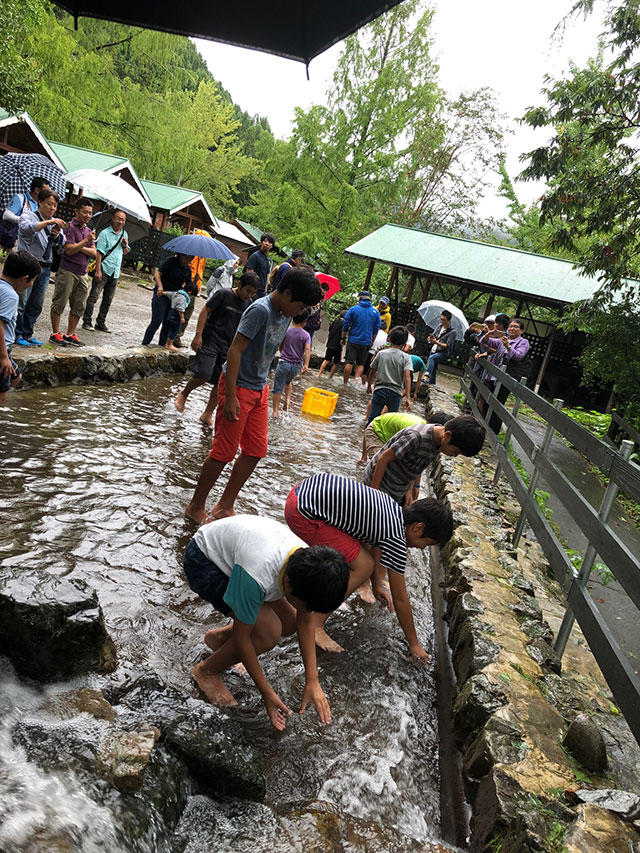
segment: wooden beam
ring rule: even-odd
[[[390,276],[386,294],[389,299],[392,297],[393,287],[396,282],[398,278],[398,267],[394,265],[392,268]]]
[[[534,391],[537,395],[541,386],[547,368],[556,334],[556,327],[553,325],[549,338],[546,350],[536,380]]]
[[[363,289],[368,291],[370,284],[372,275],[375,264],[375,260],[371,260],[368,268],[365,280]]]
[[[415,274],[412,274],[410,277],[406,297],[406,303],[411,304],[416,283],[419,277]]]
[[[492,309],[494,298],[494,293],[490,293],[485,309],[484,314],[485,318],[492,313]]]

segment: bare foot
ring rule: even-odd
[[[241,675],[247,675],[247,671],[244,665],[240,662],[236,663],[231,668],[236,674]]]
[[[235,512],[233,508],[223,507],[218,504],[216,504],[211,511],[210,518],[214,520],[218,520],[224,518],[234,516]]]
[[[180,350],[176,347],[172,345],[167,344],[165,347],[167,350],[172,351],[178,351]]]
[[[279,411],[273,410],[272,415],[273,418],[277,418],[279,415]]]
[[[199,525],[207,523],[211,521],[211,517],[207,512],[205,508],[198,508],[193,506],[191,501],[185,508],[185,516],[196,522]]]
[[[215,651],[223,645],[229,638],[232,628],[232,624],[219,628],[208,630],[204,636],[204,643],[213,651]]]
[[[181,390],[177,395],[174,401],[175,408],[181,413],[184,412],[186,402],[186,398]]]
[[[230,691],[226,688],[219,675],[203,673],[202,669],[206,663],[206,661],[195,666],[191,673],[194,680],[209,702],[214,705],[224,707],[228,707],[238,705]]]
[[[376,600],[369,580],[367,580],[359,587],[358,587],[356,591],[361,600],[366,603],[375,603]]]
[[[205,425],[209,427],[213,427],[213,418],[211,414],[204,412],[198,419]]]
[[[315,642],[318,647],[324,651],[337,653],[345,650],[327,634],[324,628],[316,628],[315,633]]]

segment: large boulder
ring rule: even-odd
[[[120,726],[129,729],[144,723],[151,724],[161,730],[164,744],[184,761],[202,791],[215,796],[231,796],[260,801],[264,799],[266,787],[262,772],[262,761],[259,751],[247,742],[240,726],[227,712],[203,702],[167,685],[155,674],[150,673],[141,676],[131,683],[114,689],[107,696],[116,709]]]
[[[103,616],[96,592],[80,579],[59,578],[42,570],[10,570],[0,578],[0,652],[8,656],[20,674],[40,680],[56,680],[91,670],[110,673],[116,666],[115,647],[105,628]]]

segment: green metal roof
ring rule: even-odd
[[[239,219],[234,220],[244,229],[250,234],[252,235],[259,245],[263,231],[262,231],[254,226]]]
[[[590,297],[599,287],[598,280],[581,275],[569,261],[527,252],[518,249],[422,231],[391,224],[387,224],[347,248],[345,253],[393,265],[419,272],[446,277],[457,282],[508,295],[522,295],[543,303],[550,302],[568,304]]]
[[[108,172],[119,166],[128,165],[127,158],[107,154],[62,143],[49,141],[50,146],[64,165],[65,171],[70,172],[88,168]]]

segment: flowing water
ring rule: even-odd
[[[84,579],[97,590],[108,629],[117,646],[120,664],[115,679],[150,669],[172,685],[197,696],[189,671],[204,654],[203,631],[224,621],[190,591],[181,572],[181,557],[194,528],[182,514],[210,445],[211,433],[196,420],[207,394],[204,388],[191,395],[184,417],[177,414],[171,400],[182,383],[163,377],[115,387],[72,387],[23,393],[1,411],[3,522],[0,532],[0,565],[3,569],[28,567]],[[225,680],[240,703],[232,712],[264,755],[267,784],[267,805],[277,809],[283,803],[320,800],[332,803],[350,816],[380,822],[419,840],[437,838],[439,831],[438,745],[433,672],[412,666],[398,622],[377,605],[364,605],[356,598],[331,617],[327,628],[346,650],[342,655],[319,654],[320,677],[332,707],[333,723],[324,728],[313,710],[293,715],[283,736],[272,731],[250,678],[233,672]],[[36,713],[44,694],[42,688],[26,687],[4,670],[0,672],[0,818],[5,818],[0,840],[2,851],[52,813],[74,838],[74,850],[112,849],[161,850],[158,833],[148,833],[134,846],[114,815],[113,798],[91,799],[71,772],[43,773],[10,741],[10,728],[22,713]],[[304,387],[315,383],[306,379],[294,391],[292,411],[270,425],[270,451],[242,492],[235,510],[269,515],[282,521],[285,496],[298,480],[322,469],[355,476],[366,397],[362,389],[326,383],[342,395],[331,422],[299,414]],[[268,679],[291,708],[299,707],[304,672],[295,640],[288,640],[261,659]],[[431,651],[433,631],[427,556],[414,550],[407,578],[421,642]],[[81,682],[101,684],[96,676]]]

